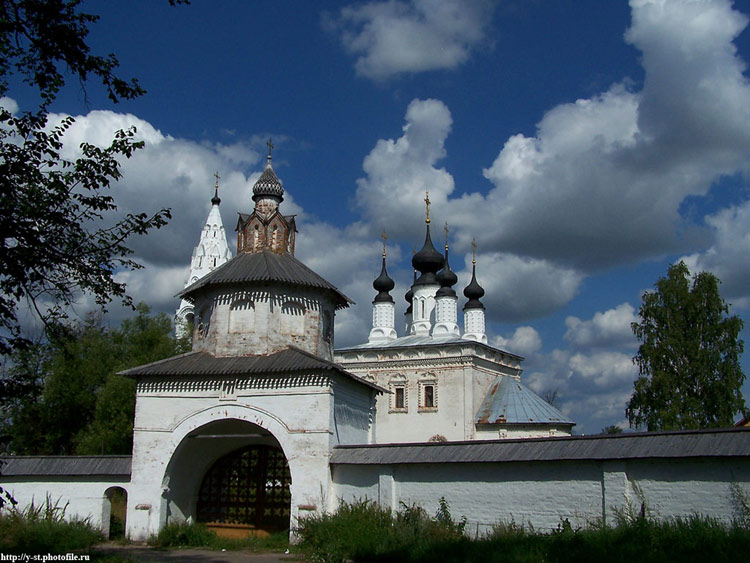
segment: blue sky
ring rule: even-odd
[[[192,251],[209,208],[215,170],[221,174],[222,215],[233,247],[236,212],[252,209],[251,188],[265,161],[265,140],[274,138],[274,168],[288,190],[283,210],[300,215],[297,255],[358,303],[337,316],[336,345],[343,346],[366,341],[371,321],[372,280],[379,272],[380,231],[389,233],[389,271],[396,281],[397,319],[407,306],[402,297],[411,279],[408,258],[424,239],[424,190],[430,190],[434,226],[451,225],[452,265],[460,274],[459,288],[467,284],[472,236],[478,240],[478,280],[485,288],[490,343],[526,357],[524,381],[538,392],[558,391],[557,405],[579,423],[578,432],[595,433],[608,424],[626,425],[624,411],[636,372],[631,360],[637,345],[630,330],[643,290],[650,289],[671,263],[683,258],[695,270],[715,271],[733,312],[747,318],[750,307],[750,200],[747,185],[750,149],[750,88],[745,67],[750,60],[749,1],[634,0],[496,1],[249,2],[193,0],[191,6],[172,8],[165,2],[134,0],[124,3],[90,1],[84,7],[102,17],[89,36],[94,51],[118,54],[123,75],[138,77],[148,95],[113,106],[93,83],[85,93],[71,83],[52,110],[77,117],[65,147],[71,157],[82,140],[104,144],[116,129],[134,124],[148,146],[123,165],[124,178],[114,191],[123,212],[171,207],[174,217],[168,228],[131,243],[145,269],[124,275],[134,296],[172,315]],[[21,110],[33,103],[21,88],[9,93]]]

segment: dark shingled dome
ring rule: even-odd
[[[464,310],[468,309],[477,308],[484,309],[484,305],[479,300],[485,293],[484,289],[477,283],[475,271],[476,266],[474,263],[472,270],[472,278],[470,283],[464,290],[464,296],[470,300],[464,305]]]
[[[378,291],[378,295],[375,297],[374,302],[393,302],[393,300],[389,293],[395,286],[394,280],[389,277],[387,273],[385,256],[382,257],[382,268],[379,277],[375,279],[372,285],[375,290]]]
[[[435,249],[431,240],[429,223],[427,225],[425,242],[423,248],[412,257],[412,264],[414,269],[420,272],[421,276],[415,281],[414,285],[421,285],[437,283],[436,273],[443,267],[444,261],[443,255]]]
[[[436,297],[447,296],[455,297],[456,293],[451,287],[456,284],[458,280],[457,275],[450,269],[448,258],[448,249],[446,248],[445,252],[444,267],[437,275],[437,280],[441,287],[436,293]]]
[[[271,165],[270,156],[266,166],[266,167],[253,188],[253,193],[252,200],[255,201],[263,197],[269,197],[277,198],[280,203],[283,199],[284,190]]]

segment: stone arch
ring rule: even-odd
[[[107,539],[112,539],[123,538],[125,534],[127,522],[127,490],[121,486],[113,486],[106,489],[103,496],[102,524],[102,532]]]
[[[256,407],[236,404],[215,406],[191,414],[176,424],[162,456],[164,471],[162,478],[162,502],[159,519],[159,528],[170,522],[195,518],[199,491],[205,473],[216,460],[223,455],[247,445],[251,442],[273,444],[281,450],[287,462],[291,479],[290,493],[293,499],[295,492],[295,482],[303,481],[304,469],[304,456],[298,456],[294,442],[285,423],[276,416]],[[226,435],[224,439],[216,436],[216,441],[209,439],[215,436],[209,434],[207,438],[197,438],[207,432],[215,432],[217,428]],[[261,434],[255,439],[248,436],[255,433]],[[240,434],[248,434],[244,443]]]

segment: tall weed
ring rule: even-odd
[[[359,561],[450,562],[568,563],[584,561],[604,561],[616,563],[646,563],[668,561],[744,561],[750,551],[750,529],[726,525],[716,520],[695,515],[688,518],[658,521],[648,517],[648,507],[643,503],[625,511],[614,526],[606,526],[601,521],[593,522],[584,528],[573,527],[568,520],[561,520],[557,530],[551,533],[541,533],[513,522],[497,524],[486,536],[471,539],[463,535],[465,521],[455,522],[451,516],[446,502],[439,502],[439,510],[433,518],[420,507],[403,505],[397,513],[366,499],[349,504],[342,503],[334,514],[324,514],[303,519],[297,533],[301,540],[300,548],[313,560],[324,562]]]
[[[33,502],[23,510],[14,508],[0,512],[0,552],[13,554],[24,553],[64,553],[87,548],[104,540],[100,531],[91,525],[88,519],[73,518],[65,520],[65,511],[68,505],[60,506],[59,501],[53,502],[48,495],[44,503],[37,505]]]

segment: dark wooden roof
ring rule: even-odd
[[[684,431],[657,433],[626,433],[618,435],[607,435],[453,442],[347,446],[335,446],[331,464],[413,464],[438,463],[530,462],[570,460],[610,460],[650,458],[733,457],[750,457],[750,429],[733,429]]]
[[[345,308],[354,302],[342,293],[333,285],[306,266],[289,253],[278,254],[267,250],[255,253],[243,252],[239,254],[180,292],[176,296],[192,301],[196,292],[202,288],[213,285],[244,284],[255,282],[259,282],[300,286],[330,291],[334,296],[337,308]]]
[[[255,376],[317,372],[329,372],[338,374],[381,392],[386,390],[345,370],[339,365],[294,347],[290,347],[274,354],[246,356],[217,357],[205,352],[192,352],[158,361],[119,372],[119,375],[136,378],[146,376]]]
[[[131,456],[8,456],[0,457],[0,475],[5,477],[22,476],[112,476],[129,477],[131,473]]]

